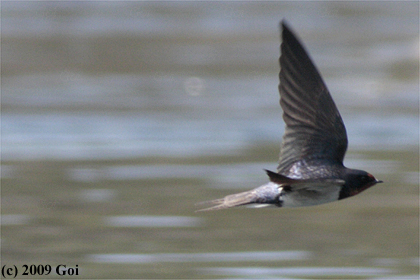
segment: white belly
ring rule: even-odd
[[[332,202],[338,200],[340,190],[340,186],[331,185],[327,186],[317,186],[294,190],[290,192],[284,192],[281,197],[282,201],[283,199],[282,207],[297,207],[310,206],[322,204]]]

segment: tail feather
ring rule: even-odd
[[[230,195],[226,196],[226,197],[214,200],[202,202],[195,205],[213,205],[213,206],[195,211],[198,212],[205,211],[220,210],[225,209],[237,206],[249,204],[257,202],[258,196],[255,190],[250,190],[252,191],[248,191]]]

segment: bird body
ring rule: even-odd
[[[343,167],[343,161],[348,143],[346,130],[340,114],[321,76],[302,45],[286,23],[281,21],[282,37],[279,81],[280,105],[283,110],[283,119],[286,124],[280,151],[280,161],[276,172],[266,170],[270,182],[252,190],[230,195],[223,198],[201,203],[214,206],[198,211],[218,210],[247,204],[266,205],[272,205],[280,207],[297,207],[318,205],[343,199],[357,194],[381,181],[377,180],[374,176],[365,171]]]

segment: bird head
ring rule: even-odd
[[[340,199],[356,195],[378,183],[382,183],[383,181],[377,179],[371,174],[365,171],[353,169],[347,169],[345,177],[345,184],[340,194]]]

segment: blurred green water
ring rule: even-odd
[[[82,278],[95,277],[125,277],[154,278],[201,277],[198,267],[231,266],[251,266],[260,265],[272,267],[305,266],[322,266],[377,267],[381,259],[393,260],[386,268],[395,269],[398,274],[415,274],[417,270],[415,263],[418,252],[418,186],[414,181],[409,183],[405,177],[411,172],[415,174],[419,156],[414,151],[405,153],[385,152],[371,153],[370,158],[396,161],[400,164],[392,173],[379,176],[387,183],[375,187],[356,197],[336,203],[302,209],[234,209],[227,211],[194,214],[194,203],[204,199],[220,197],[230,192],[208,188],[208,180],[183,178],[120,180],[96,180],[92,182],[75,182],[69,178],[68,170],[75,166],[80,167],[98,168],[116,164],[120,165],[133,164],[143,166],[160,162],[175,162],[171,159],[109,162],[71,161],[4,162],[9,166],[14,166],[16,177],[2,179],[2,215],[21,214],[30,216],[28,222],[21,225],[2,225],[2,258],[8,263],[24,264],[33,262],[53,264],[57,263],[78,264],[83,272]],[[266,251],[284,251],[297,250],[308,252],[313,256],[304,260],[252,262],[230,262],[226,264],[217,262],[158,263],[109,265],[93,263],[87,256],[94,254],[107,254],[126,253],[137,254]],[[129,215],[176,216],[197,217],[201,220],[198,225],[191,227],[118,227],[106,226],[104,217]],[[83,190],[96,189],[114,190],[117,195],[110,200],[90,202],[81,196]],[[205,158],[177,159],[176,164],[204,164]],[[221,157],[212,159],[214,164],[233,160]],[[252,150],[244,153],[243,160],[252,155]]]

